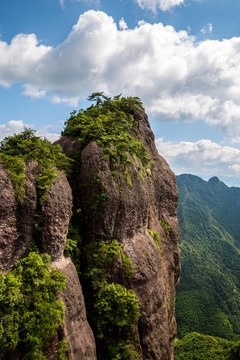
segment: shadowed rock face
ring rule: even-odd
[[[49,192],[46,200],[41,206],[42,220],[41,245],[42,250],[50,255],[54,261],[58,259],[62,256],[65,247],[68,230],[68,227],[71,216],[72,202],[72,196],[70,187],[68,182],[64,174],[59,172],[57,180],[52,186]]]
[[[65,304],[66,312],[63,327],[60,332],[60,336],[56,333],[46,354],[48,359],[57,360],[57,355],[58,341],[65,337],[68,342],[70,360],[96,360],[96,349],[94,337],[86,318],[86,313],[84,300],[81,287],[76,270],[71,260],[63,257],[63,253],[65,246],[69,222],[71,216],[72,206],[72,195],[70,187],[65,175],[59,172],[57,177],[48,194],[47,200],[42,204],[38,201],[38,196],[36,188],[36,179],[38,175],[38,167],[36,162],[27,162],[26,167],[25,196],[23,204],[18,204],[16,200],[15,193],[10,180],[1,163],[0,166],[0,271],[5,273],[12,269],[15,264],[24,254],[29,247],[34,244],[36,240],[34,234],[34,224],[36,220],[36,215],[41,218],[41,225],[44,229],[38,234],[37,245],[42,251],[48,253],[55,261],[52,265],[61,269],[66,276],[67,282],[67,287],[61,296],[62,299]],[[20,355],[18,349],[9,354],[9,359],[18,360]]]
[[[130,257],[135,272],[129,286],[135,291],[141,303],[141,317],[138,324],[138,335],[140,348],[139,353],[141,359],[150,360],[150,359],[167,360],[173,359],[173,340],[176,334],[175,307],[175,288],[179,280],[180,269],[178,240],[179,232],[177,214],[177,206],[178,194],[175,176],[164,159],[157,152],[154,141],[154,136],[150,128],[147,116],[144,112],[138,111],[134,115],[138,125],[140,138],[150,156],[149,175],[139,176],[139,168],[132,158],[129,170],[131,177],[132,187],[128,186],[119,166],[119,182],[115,181],[111,172],[108,159],[102,156],[104,151],[94,142],[89,143],[82,152],[80,162],[78,174],[74,174],[74,182],[81,200],[81,207],[83,215],[84,241],[89,242],[95,240],[108,241],[116,239],[123,245],[124,252]],[[70,137],[62,137],[58,142],[67,153],[71,147]],[[148,229],[159,234],[160,239],[160,250],[153,238],[149,233]],[[110,276],[118,283],[122,282],[121,277],[117,271]],[[163,220],[169,227],[167,232],[161,227],[159,220]],[[99,203],[99,194],[107,194],[102,204]],[[72,148],[76,148],[76,140],[72,140]]]
[[[91,329],[87,321],[85,305],[81,287],[75,267],[70,258],[62,258],[52,264],[53,266],[61,270],[66,276],[67,285],[61,296],[61,298],[65,305],[65,319],[63,327],[63,335],[66,339],[68,344],[68,359],[73,360],[93,360],[97,359],[96,354],[95,340]]]
[[[25,197],[22,205],[17,203],[14,190],[11,182],[1,163],[0,166],[0,271],[5,272],[9,271],[25,252],[33,242],[34,219],[37,209],[37,202],[36,179],[38,172],[36,162],[26,163]]]
[[[5,272],[11,269],[14,265],[31,245],[35,244],[34,231],[35,216],[38,215],[41,219],[43,229],[39,235],[37,241],[40,248],[51,256],[53,260],[60,258],[63,254],[65,246],[68,227],[71,215],[72,203],[72,196],[70,187],[65,175],[59,172],[58,177],[50,189],[47,200],[43,204],[39,204],[36,186],[36,181],[38,174],[38,167],[36,162],[28,162],[26,165],[25,195],[23,204],[17,203],[14,190],[6,172],[0,163],[0,262],[0,271]]]

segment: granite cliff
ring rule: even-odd
[[[177,206],[178,194],[175,176],[164,159],[158,154],[154,142],[154,136],[150,128],[148,120],[140,102],[134,98],[101,99],[98,95],[98,103],[87,110],[72,114],[58,143],[66,154],[73,159],[72,172],[68,177],[59,172],[44,201],[39,202],[36,187],[38,168],[34,161],[26,163],[25,197],[21,204],[17,202],[14,190],[6,170],[1,164],[0,171],[0,270],[6,274],[24,254],[32,244],[36,244],[34,228],[34,221],[36,214],[41,217],[41,229],[38,233],[37,245],[41,252],[45,252],[51,256],[53,266],[59,268],[66,275],[67,283],[66,288],[60,296],[64,303],[66,311],[63,325],[57,332],[45,352],[47,359],[58,359],[57,352],[58,342],[65,337],[68,344],[68,358],[76,360],[112,359],[173,360],[173,341],[176,334],[175,305],[175,288],[179,281],[180,267],[179,260]],[[69,226],[70,247],[69,253],[78,269],[78,274],[70,258],[63,255]],[[99,127],[92,126],[84,138],[82,128],[91,116]],[[9,358],[22,359],[16,350]],[[70,222],[72,203],[73,194],[73,214]],[[126,124],[119,128],[120,123]]]
[[[86,318],[86,313],[84,300],[81,287],[76,270],[70,258],[64,258],[63,253],[65,246],[72,206],[72,193],[66,177],[62,172],[52,186],[44,203],[40,205],[38,203],[38,193],[36,189],[36,180],[38,172],[38,167],[36,162],[30,162],[26,164],[25,196],[22,205],[17,202],[14,189],[5,169],[0,163],[0,266],[1,272],[8,273],[21,258],[30,247],[36,244],[34,224],[36,223],[36,215],[42,219],[42,231],[38,235],[37,245],[41,251],[50,254],[53,261],[53,266],[60,269],[66,276],[67,280],[67,285],[61,296],[65,304],[65,319],[62,327],[55,335],[51,342],[51,346],[46,351],[48,359],[58,359],[57,354],[57,346],[59,340],[66,338],[68,345],[68,359],[90,359],[95,357],[95,341],[91,330]],[[23,355],[16,349],[3,358],[5,359],[22,359]]]

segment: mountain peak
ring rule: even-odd
[[[210,183],[219,183],[220,181],[218,177],[216,176],[212,177],[207,181]]]

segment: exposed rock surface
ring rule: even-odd
[[[140,139],[147,150],[150,157],[149,169],[142,170],[140,160],[130,158],[129,173],[132,185],[128,184],[120,164],[118,168],[119,179],[114,178],[109,166],[109,160],[103,156],[103,150],[94,142],[89,143],[82,152],[72,180],[81,201],[83,242],[118,240],[131,260],[134,271],[134,275],[129,284],[136,294],[141,304],[141,317],[138,322],[136,338],[139,344],[138,351],[140,360],[173,360],[173,340],[176,334],[175,307],[175,288],[179,280],[180,267],[179,260],[177,206],[178,193],[175,176],[164,159],[157,152],[154,142],[154,136],[150,128],[146,113],[137,110],[134,116],[137,123]],[[42,229],[37,240],[38,246],[53,257],[53,265],[65,272],[68,286],[61,296],[65,304],[66,314],[62,332],[55,335],[47,352],[48,359],[57,360],[57,345],[61,337],[66,337],[68,344],[68,355],[71,360],[97,360],[95,340],[87,319],[83,294],[76,270],[71,260],[63,257],[63,252],[66,240],[67,230],[71,214],[72,199],[71,190],[66,177],[62,174],[57,178],[48,195],[47,201],[40,205],[36,188],[36,179],[38,174],[37,163],[31,162],[26,165],[25,201],[22,205],[17,203],[12,185],[4,168],[0,163],[0,271],[8,272],[34,241],[34,223],[40,215]],[[67,137],[63,137],[58,141],[66,153],[72,150],[78,151],[82,146],[77,141]],[[117,263],[110,277],[120,284],[125,282]],[[158,233],[160,241],[158,245],[148,230]],[[19,359],[18,353],[14,352],[12,359]]]
[[[26,167],[25,196],[23,204],[19,204],[16,200],[15,193],[11,181],[1,163],[0,166],[0,272],[8,272],[23,255],[28,248],[36,241],[34,228],[36,220],[40,221],[40,225],[43,229],[38,234],[37,244],[41,250],[49,254],[55,262],[56,267],[60,268],[66,276],[67,280],[67,286],[61,297],[66,306],[66,313],[63,328],[63,332],[62,336],[67,338],[69,349],[69,359],[74,360],[85,359],[92,360],[96,359],[96,350],[95,341],[91,330],[86,318],[86,311],[81,286],[79,282],[76,270],[70,259],[65,259],[63,255],[72,208],[72,196],[70,187],[65,175],[60,172],[48,194],[47,200],[42,204],[40,204],[36,188],[36,181],[38,174],[38,167],[36,162],[27,162]],[[48,359],[58,359],[57,352],[58,340],[62,338],[56,334],[52,340],[49,348],[47,352]],[[17,349],[9,355],[9,359],[18,360],[20,356]]]
[[[24,253],[33,242],[34,219],[37,209],[36,177],[38,173],[36,162],[26,163],[25,197],[23,204],[18,204],[16,200],[15,193],[11,181],[1,163],[0,166],[0,272],[8,272],[14,265],[17,260],[19,260]]]
[[[52,256],[52,260],[56,260],[62,256],[65,247],[66,239],[68,231],[68,227],[71,216],[72,204],[72,196],[70,187],[68,182],[64,174],[59,172],[57,180],[52,186],[48,194],[48,196],[41,206],[42,220],[41,245],[42,250]]]
[[[70,187],[65,175],[60,173],[50,190],[47,199],[43,204],[39,204],[36,186],[36,181],[38,174],[38,167],[36,162],[27,162],[26,165],[25,195],[23,205],[17,202],[14,190],[11,181],[1,163],[0,166],[0,260],[0,271],[6,272],[11,269],[29,247],[31,245],[35,243],[34,232],[34,226],[36,221],[40,221],[42,228],[40,236],[37,240],[41,249],[50,255],[54,261],[61,257],[65,246],[68,227],[71,215],[72,201],[72,196]]]
[[[93,360],[97,359],[96,355],[95,340],[91,329],[87,320],[84,299],[81,286],[79,281],[77,272],[70,258],[62,258],[53,263],[53,266],[61,270],[66,276],[67,285],[61,296],[62,299],[65,305],[65,320],[63,328],[63,335],[66,339],[68,344],[68,354],[69,360]]]
[[[119,181],[115,180],[109,167],[109,160],[103,156],[103,150],[94,142],[89,143],[81,153],[78,178],[74,173],[74,181],[77,185],[81,200],[81,207],[83,215],[84,237],[85,243],[94,240],[108,241],[116,239],[123,245],[124,252],[130,257],[135,273],[130,285],[137,295],[141,303],[141,317],[138,324],[138,332],[137,336],[140,340],[139,357],[145,360],[168,360],[173,359],[173,340],[176,334],[175,307],[175,288],[179,280],[180,269],[178,240],[179,234],[177,214],[177,206],[178,194],[175,175],[170,169],[167,163],[157,152],[154,141],[154,136],[150,128],[146,114],[141,111],[136,111],[134,116],[138,124],[140,138],[148,152],[151,159],[148,172],[144,177],[139,175],[139,166],[132,158],[129,168],[132,186],[128,186],[119,166]],[[58,142],[67,153],[71,146],[69,137],[62,137]],[[159,234],[161,240],[159,249],[153,237],[149,234],[148,229]],[[107,194],[103,206],[99,207],[99,196],[101,192]],[[169,231],[165,231],[158,220],[163,220],[168,227]],[[116,282],[122,282],[116,273]],[[76,140],[73,140],[72,148],[76,146]]]

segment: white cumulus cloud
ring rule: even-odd
[[[211,33],[213,30],[213,25],[210,23],[209,23],[201,29],[200,32],[203,34]]]
[[[126,30],[128,27],[124,19],[125,18],[121,18],[119,22],[119,28],[122,30]]]
[[[15,132],[16,134],[22,132],[24,129],[24,127],[31,127],[30,125],[26,124],[21,120],[12,120],[8,122],[8,123],[0,125],[0,141],[4,139],[6,137],[14,134]]]
[[[20,133],[20,132],[24,131],[24,128],[34,128],[34,124],[27,124],[25,123],[21,120],[11,120],[7,123],[3,124],[0,125],[0,141],[4,139],[5,137]],[[36,136],[44,137],[48,139],[49,141],[53,142],[59,139],[60,135],[60,132],[62,128],[62,124],[50,124],[43,127],[36,132]]]
[[[9,45],[6,42],[0,41],[0,85],[5,86],[9,86],[13,83],[24,81],[29,81],[33,79],[36,72],[41,65],[41,60],[51,48],[43,45],[39,45],[38,41],[35,34],[19,34],[14,37]]]
[[[40,98],[45,96],[47,91],[39,89],[36,87],[30,84],[24,84],[23,87],[24,90],[23,90],[22,94],[28,96],[35,98]]]
[[[63,127],[59,124],[48,124],[40,129],[36,132],[36,136],[39,136],[43,138],[47,138],[48,140],[52,142],[57,141],[60,137],[60,132],[62,128]]]
[[[162,10],[162,11],[166,11],[171,9],[174,7],[184,3],[185,0],[137,0],[138,3],[141,8],[142,9],[146,9],[144,8],[154,11],[152,12],[156,12],[158,8]]]
[[[214,175],[226,177],[240,177],[240,150],[227,146],[223,146],[209,140],[204,139],[196,142],[181,142],[176,144],[170,141],[166,141],[162,138],[158,138],[156,141],[156,145],[159,152],[162,156],[164,156],[177,174],[188,173],[196,174],[202,176],[212,176]]]
[[[240,37],[221,40],[206,40],[199,42],[186,31],[177,31],[171,26],[165,26],[161,23],[151,24],[140,21],[135,28],[122,31],[125,27],[123,18],[119,29],[113,18],[103,12],[90,10],[80,16],[66,40],[54,48],[40,44],[34,34],[26,35],[20,34],[15,37],[10,44],[0,41],[0,85],[9,86],[14,83],[21,82],[25,83],[25,94],[38,97],[46,95],[50,100],[58,103],[63,102],[75,105],[80,98],[86,98],[91,92],[102,91],[108,94],[113,95],[121,93],[132,96],[139,96],[142,100],[147,111],[160,120],[178,120],[191,121],[202,119],[209,124],[214,125],[229,133],[236,143],[240,138]],[[207,31],[211,31],[210,23]]]

